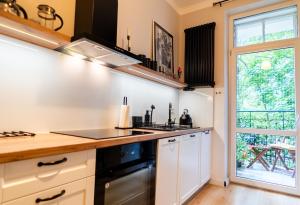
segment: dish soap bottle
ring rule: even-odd
[[[150,117],[149,110],[146,110],[145,118],[144,122],[146,126],[149,126],[150,122]]]

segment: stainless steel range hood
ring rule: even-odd
[[[118,0],[76,0],[75,26],[74,35],[71,40],[73,42],[61,48],[56,49],[64,53],[79,57],[79,58],[101,64],[112,68],[137,64],[141,63],[136,55],[116,46],[117,30],[118,8]]]
[[[137,64],[141,63],[141,61],[137,60],[133,54],[127,51],[117,47],[110,46],[104,45],[106,43],[102,43],[95,41],[91,40],[91,38],[83,37],[74,41],[70,44],[59,49],[62,52],[79,58],[85,60],[107,66],[112,68]]]

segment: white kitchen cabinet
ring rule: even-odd
[[[156,182],[156,190],[155,205],[178,205],[178,188],[177,184],[178,178],[178,165],[179,143],[179,138],[177,137],[162,139],[158,141],[157,169]]]
[[[200,186],[202,186],[210,180],[211,176],[211,135],[210,131],[206,131],[198,134],[202,135],[200,137],[200,142],[201,146],[200,151]]]
[[[200,149],[200,142],[199,137],[195,134],[188,134],[180,137],[179,161],[179,196],[180,204],[182,204],[194,194],[198,189],[200,185],[199,184],[199,162],[200,162],[199,158],[200,154],[199,155]]]
[[[87,150],[85,151],[62,154],[39,158],[0,164],[0,204],[5,205],[21,205],[41,204],[78,205],[92,205],[94,198],[95,170],[96,150]],[[43,199],[46,199],[45,203]]]
[[[57,186],[88,177],[89,176],[95,175],[95,150],[88,150],[86,151],[76,152],[33,159],[13,162],[4,164],[3,167],[3,172],[1,185],[2,193],[2,202],[5,202],[49,189]]]
[[[2,204],[5,205],[34,205],[38,204],[59,205],[93,205],[93,195],[94,183],[94,177],[89,177],[84,179],[83,179],[67,184],[62,185],[48,190],[13,200],[9,202]]]

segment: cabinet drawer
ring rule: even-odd
[[[167,138],[161,139],[157,142],[159,142],[159,146],[164,145],[175,143],[178,143],[179,141],[179,137],[170,137],[172,138]]]
[[[64,205],[93,205],[93,195],[94,177],[90,177],[88,178],[82,179],[71,183],[60,186],[41,192],[37,193],[24,197],[11,201],[5,203],[2,205],[35,205],[39,204]]]
[[[89,150],[80,152],[70,153],[53,156],[9,163],[3,165],[2,194],[2,201],[4,202],[35,193],[64,184],[90,176],[95,175],[95,150]]]

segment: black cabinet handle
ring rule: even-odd
[[[66,192],[65,190],[62,190],[60,193],[51,197],[43,199],[39,198],[36,199],[36,203],[44,202],[54,200],[58,198],[63,196]]]
[[[54,162],[49,162],[43,163],[45,162],[39,162],[37,165],[38,167],[47,166],[57,165],[63,163],[64,163],[68,160],[67,159],[66,157],[62,159]]]
[[[169,139],[168,141],[169,143],[176,142],[176,139]]]
[[[190,135],[191,138],[195,137],[197,135]]]

